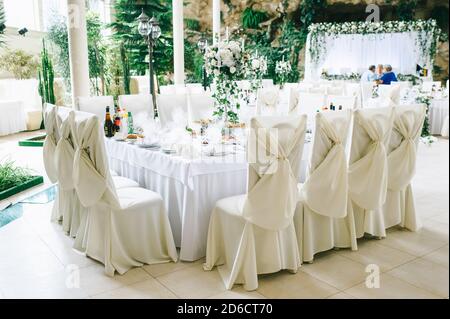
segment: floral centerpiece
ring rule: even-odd
[[[255,92],[262,87],[262,81],[263,77],[267,72],[268,68],[268,64],[266,56],[259,56],[257,50],[254,55],[249,58],[245,66],[244,73],[245,78],[250,81],[250,88],[252,92]]]
[[[240,44],[236,41],[217,41],[217,43],[207,48],[205,54],[205,68],[208,75],[213,77],[216,89],[212,96],[216,101],[215,110],[214,115],[224,119],[226,126],[229,122],[234,123],[238,122],[239,97],[240,90],[235,81],[242,75],[245,63],[245,55]]]
[[[291,72],[292,71],[292,67],[289,61],[285,61],[283,57],[283,61],[277,61],[275,67],[275,73],[277,77],[277,81],[280,85],[281,88],[283,88],[284,84],[287,82],[288,76]]]
[[[426,106],[426,115],[425,117],[421,135],[423,137],[428,137],[430,136],[429,117],[429,108],[431,104],[433,97],[428,94],[423,92],[419,92],[415,99],[415,102],[421,104],[425,104]]]

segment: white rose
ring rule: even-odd
[[[220,71],[217,69],[214,70],[214,75],[216,76],[220,75]]]
[[[235,67],[230,67],[230,73],[233,74],[237,72],[235,71],[237,71]]]
[[[260,67],[260,61],[256,59],[252,61],[252,68],[256,70],[257,69]]]

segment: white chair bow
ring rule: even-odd
[[[103,154],[100,152],[90,152],[90,147],[105,147],[95,142],[99,140],[100,133],[95,128],[97,117],[92,117],[86,120],[82,135],[78,142],[77,148],[74,155],[73,170],[73,180],[76,191],[83,206],[88,207],[94,205],[101,199],[104,194],[110,195],[108,197],[110,205],[118,207],[117,198],[112,182],[109,182],[106,177],[106,173],[103,174],[96,168],[107,167],[105,163],[106,159],[101,157],[96,159],[94,154]]]
[[[387,183],[387,169],[386,140],[390,137],[393,119],[393,111],[391,107],[387,113],[376,112],[367,114],[361,110],[355,111],[355,121],[364,131],[371,142],[368,148],[363,152],[363,156],[350,164],[349,169],[349,193],[352,200],[359,206],[368,210],[374,209],[381,206],[386,201]],[[378,110],[372,109],[367,111]]]
[[[417,149],[416,142],[421,133],[422,124],[419,123],[423,123],[426,115],[425,105],[417,108],[419,116],[416,116],[416,112],[412,111],[413,110],[404,112],[395,118],[394,125],[394,129],[403,139],[401,143],[393,150],[388,154],[388,188],[395,191],[399,191],[405,189],[410,183],[415,173],[416,163],[416,155]]]
[[[297,183],[296,175],[293,171],[291,164],[296,166],[296,163],[290,163],[289,157],[295,146],[304,138],[306,121],[306,116],[304,116],[302,125],[297,125],[294,132],[289,137],[284,145],[278,141],[284,139],[279,139],[275,134],[274,128],[278,134],[283,134],[283,127],[278,126],[268,129],[261,125],[257,119],[253,117],[251,126],[255,129],[250,133],[248,150],[249,162],[249,188],[243,209],[243,217],[248,221],[258,226],[266,229],[277,230],[281,229],[289,225],[294,214],[298,196],[296,187]],[[261,189],[265,190],[264,196],[261,196]],[[288,194],[283,196],[275,196],[277,194]],[[284,212],[281,214],[273,214],[273,212]],[[267,194],[273,194],[274,196],[267,196]],[[265,162],[260,161],[264,158]]]
[[[316,133],[316,138],[323,140],[328,140],[331,146],[327,151],[324,159],[319,163],[317,167],[311,167],[312,171],[306,181],[301,188],[301,198],[308,206],[312,210],[320,215],[337,218],[344,218],[347,214],[348,190],[348,182],[347,161],[343,142],[347,136],[351,113],[346,111],[346,116],[333,120],[333,126],[321,112],[316,116],[317,128],[321,131]],[[321,153],[316,142],[312,154]],[[327,194],[322,193],[325,185],[327,189]]]
[[[43,157],[44,165],[47,175],[52,183],[56,183],[58,179],[58,175],[54,156],[59,137],[57,125],[56,121],[57,113],[57,106],[46,104],[45,108],[44,119],[46,133],[46,137],[44,141],[43,150]]]

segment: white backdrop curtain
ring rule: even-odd
[[[357,72],[361,73],[367,70],[368,66],[374,64],[391,64],[395,72],[405,74],[414,74],[416,71],[416,64],[425,65],[429,64],[428,57],[424,57],[418,39],[418,32],[403,32],[401,33],[361,34],[348,34],[328,35],[324,37],[324,50],[319,50],[324,53],[316,60],[310,55],[310,45],[311,47],[310,34],[308,37],[306,46],[305,69],[305,79],[317,80],[324,69],[329,74],[344,74],[352,72]]]

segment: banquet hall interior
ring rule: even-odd
[[[270,299],[449,299],[449,2],[441,0],[197,0],[0,0],[0,299]]]

